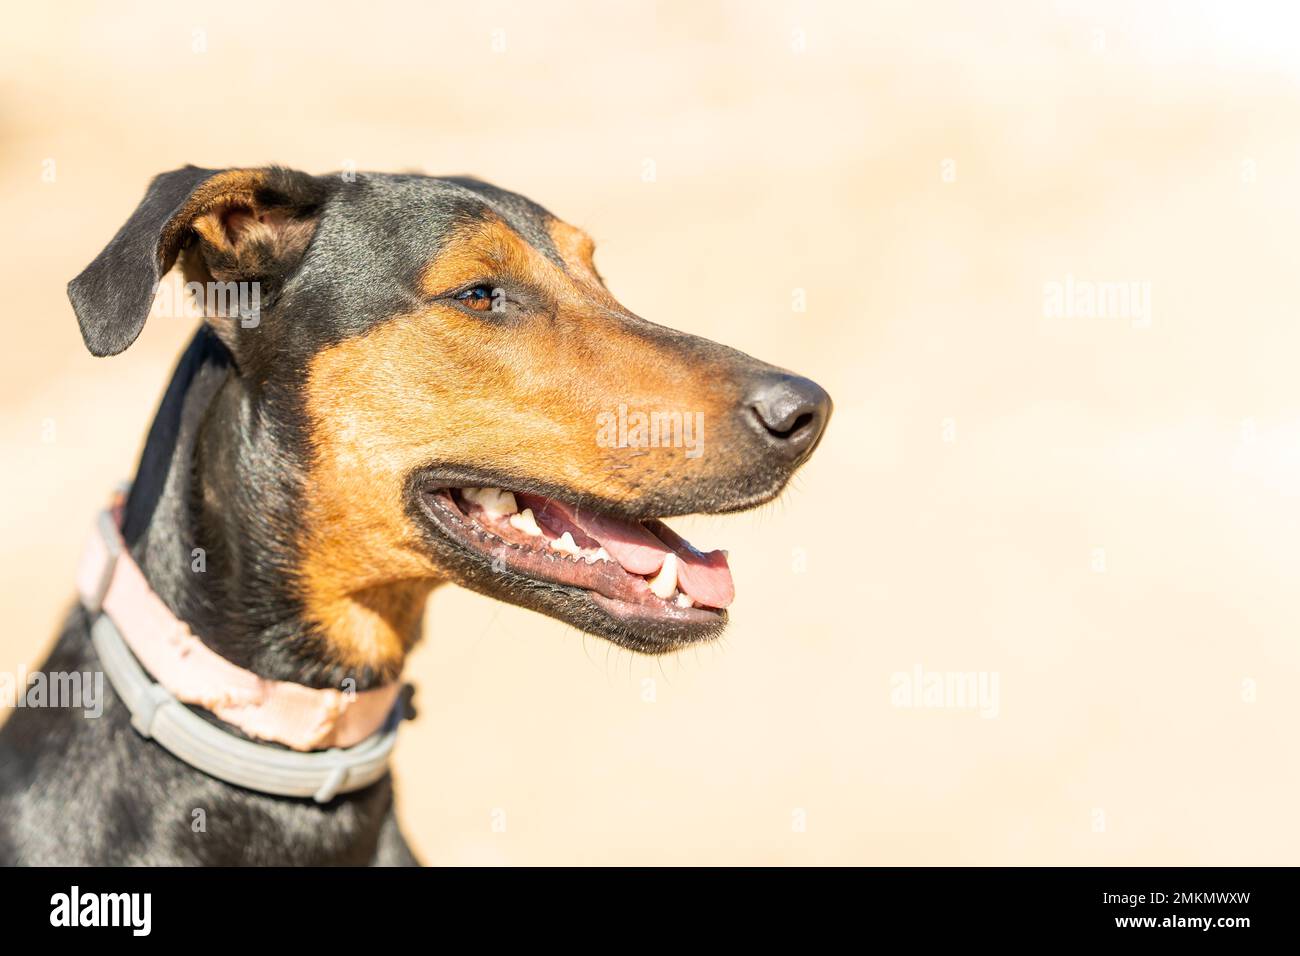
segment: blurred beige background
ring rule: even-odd
[[[98,361],[84,351],[63,289],[133,209],[151,175],[186,163],[471,173],[524,193],[596,236],[599,265],[617,296],[645,317],[721,340],[818,379],[838,405],[822,449],[781,501],[753,514],[675,523],[701,546],[730,548],[739,594],[724,642],[664,660],[639,659],[542,617],[447,588],[432,600],[425,642],[411,663],[422,711],[399,745],[399,792],[406,829],[427,863],[1251,864],[1296,862],[1300,484],[1299,302],[1300,298],[1300,32],[1284,5],[682,3],[668,4],[318,4],[294,14],[267,3],[30,5],[9,10],[0,44],[0,274],[8,312],[0,355],[0,518],[3,534],[0,668],[39,665],[72,592],[72,570],[85,526],[113,483],[130,473],[157,400],[191,327],[154,321],[129,353]],[[984,708],[897,706],[900,672],[996,678],[997,698]],[[1066,282],[1147,283],[1149,311],[1052,310],[1051,289]]]

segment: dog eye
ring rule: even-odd
[[[493,301],[494,289],[487,285],[478,285],[456,294],[455,299],[475,311],[488,311],[493,307]]]

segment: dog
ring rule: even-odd
[[[432,588],[447,581],[551,616],[638,653],[665,654],[718,636],[734,592],[725,552],[701,553],[663,523],[670,516],[743,511],[772,500],[818,445],[833,409],[829,395],[813,382],[710,341],[642,320],[615,301],[595,267],[591,238],[524,197],[471,178],[396,174],[312,175],[280,167],[216,170],[189,167],[155,177],[139,207],[68,290],[86,347],[97,357],[122,353],[138,336],[174,264],[203,308],[202,320],[165,393],[131,485],[92,538],[88,581],[41,673],[110,675],[98,718],[64,707],[21,707],[0,731],[0,862],[26,864],[415,865],[400,829],[385,760],[402,703],[400,676]],[[215,305],[204,289],[240,290]]]

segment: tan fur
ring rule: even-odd
[[[165,267],[170,266],[195,220],[212,211],[219,211],[233,207],[254,208],[257,190],[263,186],[267,178],[262,170],[231,170],[214,175],[196,187],[183,208],[165,226],[159,243]]]
[[[647,489],[705,463],[684,461],[679,451],[652,448],[639,455],[598,446],[596,416],[624,402],[637,407],[709,410],[719,407],[704,370],[687,366],[681,354],[624,324],[626,314],[591,270],[591,241],[570,226],[551,232],[564,238],[562,255],[585,268],[563,271],[501,222],[489,221],[465,228],[426,271],[423,284],[430,296],[442,295],[467,283],[497,275],[512,276],[544,288],[559,306],[553,317],[532,315],[519,324],[468,314],[449,300],[390,320],[368,333],[318,353],[311,365],[305,394],[316,449],[304,498],[309,535],[300,576],[308,614],[325,632],[340,663],[394,672],[418,632],[418,620],[428,591],[442,575],[403,508],[404,481],[414,469],[437,460],[542,479],[609,500],[634,500]]]
[[[281,212],[235,207],[208,211],[194,219],[192,226],[200,238],[204,256],[212,266],[212,277],[222,281],[232,281],[266,275],[277,263],[296,259],[305,251],[315,231],[317,221],[310,219],[296,220]]]
[[[595,244],[590,236],[576,227],[554,218],[549,224],[548,232],[553,242],[570,270],[600,281],[594,265],[594,256]]]

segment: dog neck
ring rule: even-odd
[[[291,396],[253,398],[246,383],[236,374],[228,351],[207,328],[202,326],[181,359],[150,431],[126,506],[124,537],[152,589],[206,645],[232,662],[263,677],[318,687],[340,687],[349,678],[363,691],[396,678],[395,673],[340,664],[317,628],[306,619],[294,583],[302,482],[309,450],[297,444],[292,424],[296,411]],[[416,591],[411,600],[420,603],[410,616],[418,623],[425,595]],[[277,420],[266,415],[268,407],[276,407]]]

